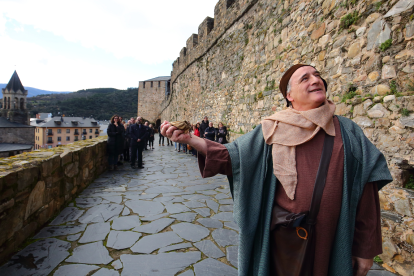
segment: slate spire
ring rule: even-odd
[[[16,92],[19,90],[21,90],[23,93],[25,90],[16,71],[15,70],[9,82],[6,87],[7,90]]]

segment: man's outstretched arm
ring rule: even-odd
[[[191,135],[189,133],[185,134],[184,133],[184,132],[171,125],[170,125],[168,121],[164,121],[164,122],[161,126],[161,134],[166,137],[170,139],[171,141],[179,143],[188,144],[199,152],[205,156],[207,155],[207,145],[205,140],[201,138],[194,135],[189,136]]]

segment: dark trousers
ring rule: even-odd
[[[109,154],[108,157],[108,164],[111,165],[116,165],[118,160],[118,155],[116,154]]]
[[[164,143],[164,137],[163,134],[162,136],[160,132],[159,137],[159,143],[161,146],[161,140],[163,145]]]
[[[138,167],[142,167],[142,154],[143,146],[144,146],[143,142],[139,142],[135,143],[131,143],[131,166],[135,166],[135,162],[137,158],[137,153],[138,155]]]
[[[124,150],[123,154],[124,158],[124,161],[129,161],[129,154],[130,148],[129,147],[125,149]]]

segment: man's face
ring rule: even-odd
[[[130,123],[134,124],[135,122],[135,118],[131,118],[130,121]]]
[[[140,124],[141,122],[141,117],[137,117],[136,123]]]
[[[324,84],[320,76],[320,73],[314,68],[310,66],[304,66],[295,71],[290,80],[291,90],[287,95],[287,99],[292,103],[294,109],[300,111],[304,111],[316,108],[320,106],[324,102],[326,98],[326,92]]]
[[[148,122],[145,122],[145,126],[148,126]]]
[[[207,122],[208,121],[208,117],[204,117],[204,121]]]
[[[209,124],[209,127],[213,127],[213,123],[211,121]]]

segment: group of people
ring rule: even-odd
[[[133,118],[132,116],[128,122],[123,121],[121,116],[113,115],[107,128],[108,140],[107,146],[109,170],[116,170],[119,165],[123,165],[123,162],[130,162],[132,169],[143,168],[142,153],[143,150],[154,149],[154,138],[155,130],[153,125],[148,122],[143,123],[142,117]],[[135,165],[137,161],[137,166]]]
[[[227,140],[228,132],[226,127],[222,122],[218,123],[218,127],[216,129],[213,123],[209,121],[206,115],[201,123],[197,122],[196,124],[191,124],[191,128],[190,132],[192,135],[222,144],[228,143],[228,138]],[[188,145],[184,143],[180,143],[174,142],[175,150],[178,152],[182,152],[186,153],[191,154],[197,158],[197,150]],[[160,147],[161,145],[161,138],[162,140],[162,146],[164,146],[164,137],[161,133],[161,129],[160,126],[158,130],[160,137]],[[173,145],[171,141],[166,137],[167,141],[167,145]]]

